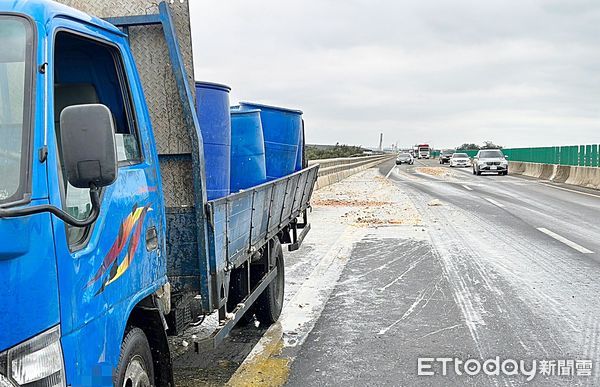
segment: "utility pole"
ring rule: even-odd
[[[380,153],[382,150],[383,152],[383,133],[380,133],[379,148]]]

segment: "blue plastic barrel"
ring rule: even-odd
[[[206,175],[206,184],[208,201],[226,196],[230,193],[230,160],[231,130],[229,94],[231,89],[227,86],[208,82],[196,82],[196,107],[203,139]]]
[[[264,183],[267,179],[266,178],[265,149],[263,135],[263,129],[261,123],[260,110],[243,110],[231,109],[231,127],[232,131],[231,146],[231,176],[230,180],[231,192],[235,192]]]
[[[264,137],[267,179],[270,180],[282,177],[295,172],[296,168],[296,163],[302,125],[302,111],[246,102],[240,102],[240,110],[248,110],[259,109],[262,123]]]
[[[297,155],[296,159],[295,170],[299,171],[303,169],[303,167],[304,143],[304,135],[305,137],[304,128],[304,121],[302,121],[302,127],[300,132],[300,136],[299,138]]]

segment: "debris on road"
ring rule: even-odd
[[[419,167],[414,170],[418,173],[424,174],[432,176],[439,177],[445,179],[456,179],[457,175],[451,170],[447,168],[439,167]]]
[[[434,199],[429,202],[428,201],[428,206],[432,207],[437,206],[441,206],[444,204],[438,199]]]
[[[409,197],[395,185],[383,177],[377,169],[373,168],[354,175],[342,181],[324,188],[315,192],[311,203],[315,208],[322,207],[347,207],[349,211],[342,215],[344,222],[362,226],[397,225],[415,225],[421,223],[421,218]]]

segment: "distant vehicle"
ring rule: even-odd
[[[399,153],[396,159],[396,165],[407,164],[411,165],[414,164],[414,159],[410,153]]]
[[[449,163],[452,156],[455,152],[455,150],[449,149],[442,151],[439,158],[439,163],[442,164]]]
[[[469,157],[466,153],[454,153],[449,160],[450,167],[467,167],[471,165],[471,161]]]
[[[500,149],[486,149],[479,151],[473,160],[473,174],[480,175],[484,172],[493,172],[502,175],[508,175],[508,162],[506,157]]]
[[[427,144],[422,144],[418,145],[418,152],[417,157],[420,159],[429,159],[431,156],[431,149],[429,145]]]

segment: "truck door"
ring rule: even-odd
[[[61,169],[60,113],[65,107],[80,104],[104,104],[111,110],[114,122],[119,168],[116,182],[101,192],[101,211],[97,222],[86,228],[70,227],[54,217],[53,223],[58,261],[61,314],[66,364],[79,364],[69,372],[88,374],[96,364],[117,364],[123,331],[132,307],[166,281],[166,269],[161,254],[164,244],[162,200],[159,195],[160,189],[154,150],[149,134],[149,123],[138,82],[130,83],[131,78],[136,77],[132,61],[125,47],[124,37],[115,33],[69,21],[56,19],[51,41],[49,69],[52,79],[48,96],[50,103],[50,114],[54,116],[55,162],[56,170],[50,181],[55,203],[77,218],[84,219],[90,213],[91,205],[88,190],[75,188],[68,184]],[[85,356],[76,353],[68,348],[85,348]],[[78,373],[67,380],[81,380]],[[53,162],[49,156],[49,169]]]

